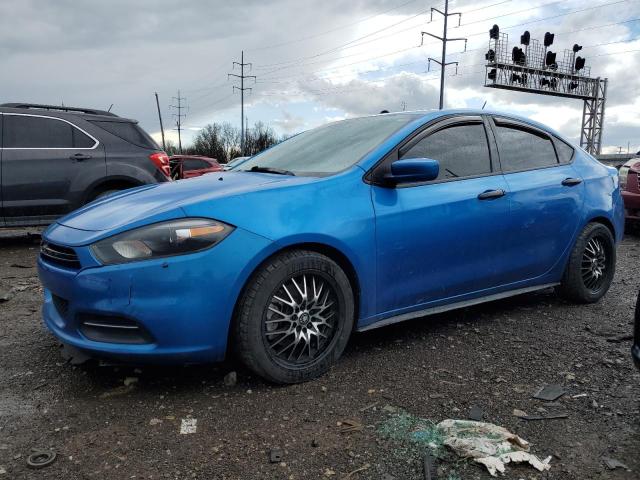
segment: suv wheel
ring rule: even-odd
[[[238,306],[234,323],[236,347],[241,360],[255,373],[274,383],[288,384],[306,381],[325,373],[341,355],[348,341],[354,322],[354,298],[350,283],[345,273],[334,261],[323,255],[310,251],[299,250],[280,254],[269,261],[253,276],[243,294]]]
[[[600,223],[590,223],[584,229],[578,238],[571,254],[559,288],[559,293],[567,299],[579,303],[594,303],[604,296],[611,284],[615,273],[616,253],[614,239],[609,229]]]

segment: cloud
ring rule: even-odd
[[[226,75],[245,49],[245,61],[253,63],[251,74],[259,77],[245,107],[251,122],[261,120],[286,133],[320,124],[325,118],[346,117],[399,109],[404,101],[408,109],[434,108],[438,99],[438,65],[426,73],[427,57],[439,58],[439,42],[425,36],[425,46],[419,47],[421,30],[441,35],[442,21],[436,13],[430,23],[429,6],[418,0],[331,0],[311,3],[297,0],[239,0],[235,2],[200,0],[181,2],[166,0],[87,0],[79,3],[72,0],[16,0],[0,2],[0,53],[4,63],[0,79],[0,101],[21,101],[107,108],[113,103],[115,113],[137,119],[150,133],[159,132],[154,93],[159,92],[167,136],[173,138],[172,98],[179,88],[190,108],[184,125],[195,129],[213,121],[239,122],[239,99]],[[612,52],[639,49],[639,22],[629,21],[640,16],[640,6],[631,0],[609,5],[572,0],[531,5],[528,0],[458,0],[451,9],[463,12],[460,28],[452,16],[449,35],[469,38],[466,54],[461,42],[449,43],[447,61],[459,61],[459,76],[451,65],[447,72],[446,105],[480,107],[486,100],[489,106],[520,112],[549,124],[572,138],[578,138],[582,102],[485,88],[483,67],[489,27],[496,22],[514,43],[526,28],[534,38],[542,38],[546,30],[556,32],[555,50],[560,51],[576,42],[585,46],[582,52],[595,75],[610,78],[604,138],[606,145],[633,143],[640,149],[640,142],[632,130],[638,123],[640,84],[635,77],[640,63],[640,51],[611,56]],[[187,142],[197,130],[186,130],[184,138]]]

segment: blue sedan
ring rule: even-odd
[[[44,232],[38,270],[44,289],[44,324],[63,342],[96,356],[135,362],[218,362],[231,350],[253,371],[275,383],[295,383],[324,373],[342,354],[351,333],[553,286],[564,298],[581,303],[596,302],[607,292],[615,271],[616,245],[623,235],[624,212],[616,170],[605,166],[549,128],[526,119],[496,112],[452,110],[431,112],[406,112],[345,120],[307,131],[247,160],[231,171],[171,183],[145,186],[99,200],[59,220]]]

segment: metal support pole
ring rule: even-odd
[[[162,144],[163,150],[166,151],[165,137],[161,112],[159,105],[159,101],[158,94],[159,93],[155,92],[155,97],[156,101],[159,120],[161,130]]]

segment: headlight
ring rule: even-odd
[[[92,253],[105,265],[119,264],[148,259],[166,257],[196,252],[212,247],[221,241],[233,231],[234,227],[221,222],[207,219],[193,218],[176,220],[154,224],[131,230],[100,241],[91,246]]]

